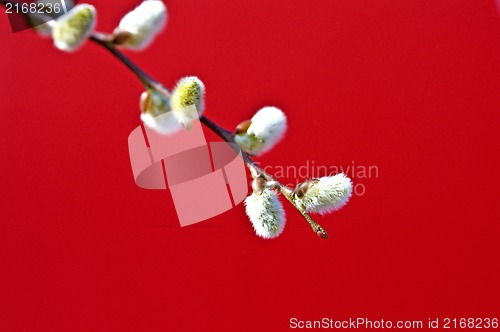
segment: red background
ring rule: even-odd
[[[127,148],[127,136],[139,123],[138,99],[142,90],[138,80],[104,50],[90,43],[74,55],[60,52],[31,31],[11,34],[5,14],[0,15],[1,60],[0,177],[0,331],[287,331],[290,318],[309,319],[362,317],[391,320],[500,316],[498,148],[499,144],[500,22],[495,2],[470,0],[430,1],[338,1],[224,0],[218,1],[168,0],[170,19],[166,30],[148,51],[129,55],[169,88],[183,75],[197,75],[207,84],[206,115],[229,129],[265,105],[277,105],[289,115],[289,130],[285,141],[259,160],[265,165],[303,165],[313,160],[316,165],[376,165],[379,177],[353,180],[366,186],[366,194],[356,197],[339,213],[316,218],[331,234],[327,241],[316,238],[300,215],[287,204],[288,223],[284,235],[268,242],[254,236],[242,205],[207,222],[184,228],[179,228],[169,193],[143,190],[134,185]],[[139,1],[91,1],[98,9],[100,31],[111,31],[122,15]]]

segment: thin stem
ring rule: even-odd
[[[151,76],[144,71],[125,55],[117,49],[114,45],[112,41],[112,36],[99,33],[94,33],[89,39],[101,46],[107,50],[137,76],[137,77],[146,88],[154,88],[166,96],[170,97],[171,92],[167,89],[160,83]]]
[[[113,45],[110,39],[100,35],[95,34],[90,37],[91,40],[105,48],[107,50],[121,62],[126,65],[129,70],[132,71],[145,86],[149,86],[150,82],[154,82],[153,78],[146,73],[127,57],[122,53],[117,50]]]

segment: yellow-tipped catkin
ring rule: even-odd
[[[189,76],[181,79],[173,90],[170,102],[170,106],[176,118],[185,128],[190,129],[193,121],[198,119],[204,111],[204,102],[205,86],[196,76]],[[193,112],[193,108],[188,106],[192,106],[196,107],[196,112]]]
[[[52,31],[52,39],[53,37],[55,47],[63,51],[69,52],[73,52],[83,45],[83,44],[93,32],[96,22],[96,10],[92,5],[84,4],[76,6],[56,21]]]

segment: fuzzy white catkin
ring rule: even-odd
[[[167,9],[164,3],[160,0],[145,0],[138,6],[123,17],[114,33],[124,32],[131,35],[121,44],[119,46],[130,49],[139,51],[149,46],[159,32],[161,32],[165,26],[167,21]]]
[[[283,232],[286,222],[285,213],[282,205],[277,196],[277,194],[273,189],[267,188],[259,195],[253,193],[245,199],[246,213],[250,220],[257,235],[263,238],[268,239],[274,238],[278,236]]]
[[[96,10],[92,5],[86,4],[82,4],[74,7],[67,13],[58,19],[55,23],[52,32],[52,39],[53,37],[55,47],[63,51],[72,52],[78,49],[88,38],[93,32],[96,22]]]
[[[35,29],[38,34],[43,37],[51,37],[53,28],[55,25],[56,20],[52,20],[46,21],[50,18],[57,17],[59,13],[55,13],[53,9],[51,13],[48,13],[50,7],[54,8],[54,0],[38,0],[34,2],[37,4],[37,8],[45,12],[43,17],[36,15],[28,15],[29,22]],[[65,0],[66,9],[70,10],[75,6],[74,1],[70,0]]]
[[[256,156],[269,151],[283,138],[287,128],[287,122],[285,114],[279,108],[267,106],[261,109],[251,118],[251,124],[245,133],[235,135],[235,142],[245,151]]]
[[[178,131],[181,127],[180,123],[176,119],[170,110],[168,98],[162,95],[155,90],[152,90],[143,92],[140,98],[141,119],[146,126],[162,134],[170,134]]]
[[[352,194],[352,181],[342,173],[340,173],[334,176],[329,176],[323,177],[308,190],[302,198],[295,198],[297,202],[302,204],[305,208],[307,212],[326,214],[340,209],[347,203]]]
[[[199,78],[194,76],[181,78],[177,84],[172,93],[170,101],[170,106],[176,119],[187,129],[190,129],[194,120],[197,120],[204,110],[204,102],[205,86]],[[187,106],[195,106],[197,110],[193,111],[193,108]]]

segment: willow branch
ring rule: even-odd
[[[309,224],[314,232],[319,236],[323,238],[328,238],[328,234],[318,223],[314,221],[306,211],[296,204],[293,198],[292,190],[278,181],[270,174],[262,168],[243,150],[239,150],[244,163],[248,167],[253,178],[257,176],[263,176],[269,182],[274,182],[277,190],[299,211]],[[105,35],[94,33],[90,39],[94,42],[106,49],[136,75],[141,82],[147,87],[153,87],[168,97],[171,95],[170,91],[144,71],[115,47],[111,39]],[[202,114],[199,121],[232,146],[236,146],[233,133],[217,124]]]
[[[115,47],[112,36],[95,32],[90,38],[91,41],[104,48],[129,69],[141,82],[147,88],[152,88],[170,98],[171,92],[158,81],[151,76]],[[293,198],[293,190],[279,182],[270,174],[258,165],[245,151],[238,149],[245,164],[248,167],[253,178],[260,176],[265,178],[268,183],[272,183],[274,188],[280,192],[303,216],[317,235],[323,238],[329,238],[326,232],[318,223],[317,224],[303,208],[297,205]],[[221,139],[230,144],[233,148],[237,146],[234,140],[234,134],[230,131],[218,125],[206,117],[202,115],[199,120],[208,128],[218,135]],[[8,3],[15,3],[15,1],[4,0],[0,0],[1,4],[5,5]]]

